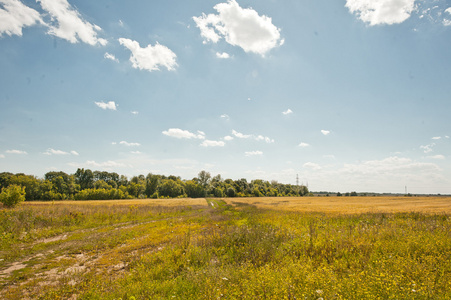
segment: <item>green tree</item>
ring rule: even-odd
[[[5,188],[3,188],[1,193],[0,194],[0,202],[6,207],[14,207],[20,203],[21,202],[25,200],[25,187],[13,184]]]
[[[166,179],[162,181],[162,182],[158,187],[157,189],[160,196],[168,197],[173,198],[180,196],[184,194],[184,190],[182,185],[178,182],[170,179]]]
[[[188,197],[193,198],[201,198],[206,196],[206,192],[204,188],[199,184],[194,181],[195,180],[190,180],[185,183],[185,191]]]

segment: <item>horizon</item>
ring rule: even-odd
[[[412,0],[348,0],[331,3],[323,0],[305,3],[291,0],[282,4],[272,1],[208,0],[118,3],[101,0],[93,2],[58,0],[0,0],[0,168],[0,172],[22,173],[42,177],[49,171],[61,171],[70,174],[78,168],[112,172],[131,177],[149,173],[193,178],[202,170],[231,179],[259,179],[295,185],[297,176],[314,191],[356,191],[371,190],[375,193],[404,194],[406,185],[410,194],[451,194],[451,124],[448,119],[451,108],[451,5],[442,0],[431,3]]]

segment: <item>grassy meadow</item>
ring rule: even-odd
[[[299,198],[246,198],[85,201],[26,202],[14,209],[0,209],[0,299],[246,299],[451,299],[451,198],[441,197],[303,197]]]

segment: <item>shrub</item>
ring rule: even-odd
[[[0,194],[0,202],[6,207],[14,207],[21,202],[25,200],[25,187],[13,184],[5,188],[3,188],[1,193]]]

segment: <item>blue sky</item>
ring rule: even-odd
[[[312,190],[395,192],[428,193],[451,193],[451,121],[451,1],[382,0],[304,1],[295,0],[231,1],[90,1],[42,0],[34,1],[0,0],[0,171],[21,172],[41,177],[48,171],[59,170],[72,174],[79,168],[112,171],[129,176],[151,173],[180,176],[189,180],[202,170],[228,178],[263,179],[295,184],[296,176]]]

